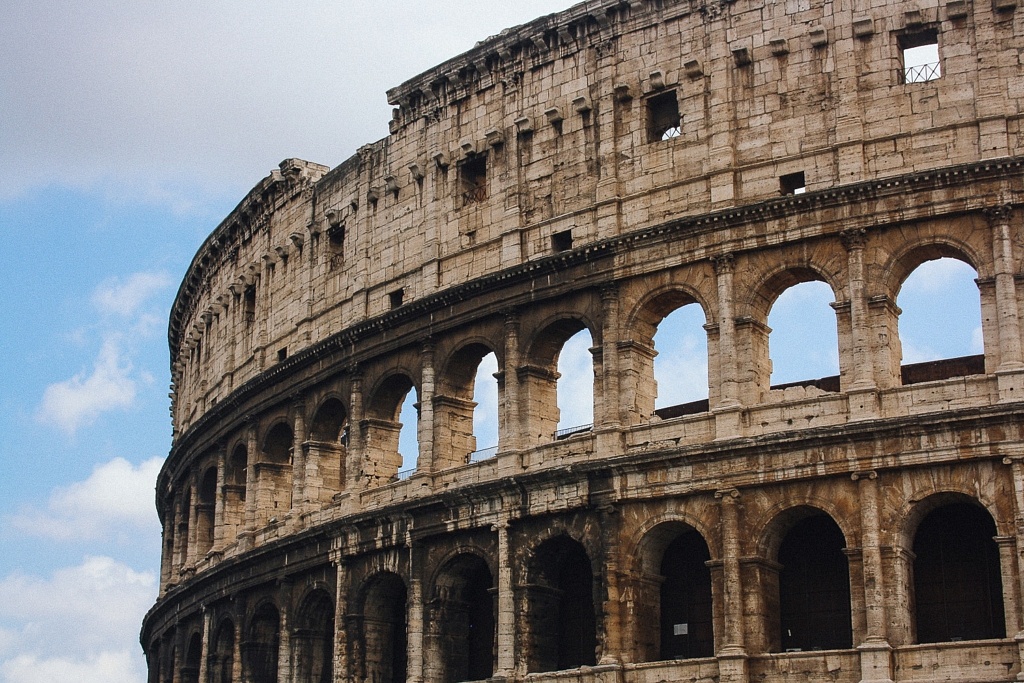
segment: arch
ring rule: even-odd
[[[189,546],[190,528],[190,510],[192,502],[192,493],[190,487],[185,487],[176,505],[177,515],[177,532],[175,535],[175,542],[177,545],[177,564],[180,569],[188,564],[190,560]]]
[[[185,657],[180,674],[180,679],[182,683],[199,683],[199,673],[202,656],[202,635],[198,632],[193,632],[189,638],[185,652]]]
[[[210,466],[204,472],[200,480],[197,501],[197,555],[202,558],[213,546],[215,538],[215,515],[218,477],[218,470],[216,466]]]
[[[529,672],[542,672],[574,668],[595,664],[597,643],[597,623],[594,574],[590,558],[582,544],[566,535],[556,535],[540,543],[533,553],[528,570],[529,582],[526,588],[526,619],[527,664]]]
[[[651,616],[637,624],[640,661],[649,661],[714,656],[714,640],[712,578],[708,563],[711,558],[709,546],[701,533],[684,521],[663,521],[646,532],[639,545],[640,555],[638,559],[642,572],[637,593],[640,612]]]
[[[403,468],[403,455],[400,451],[400,441],[403,425],[400,420],[404,405],[411,390],[419,393],[414,382],[410,376],[402,372],[393,372],[379,381],[370,396],[365,424],[365,459],[363,465],[363,474],[369,487],[379,486],[396,480]]]
[[[292,463],[294,434],[289,424],[280,420],[268,430],[263,441],[262,451],[256,465],[256,502],[257,526],[263,526],[274,520],[280,520],[282,516],[290,511],[292,500]]]
[[[487,562],[476,553],[460,552],[445,563],[435,577],[433,585],[433,598],[430,604],[426,650],[428,660],[426,664],[430,671],[429,680],[445,683],[488,679],[494,674],[496,610],[493,575]]]
[[[438,392],[435,398],[435,418],[436,428],[435,437],[438,443],[447,445],[439,452],[434,453],[435,465],[438,469],[455,466],[469,462],[478,449],[477,428],[477,410],[481,397],[476,396],[476,387],[482,364],[488,356],[498,357],[493,348],[482,341],[472,341],[464,344],[451,354],[445,363],[438,384]],[[497,383],[493,383],[495,394],[485,399],[495,412],[499,403]],[[498,431],[496,419],[490,426],[496,436]],[[495,444],[487,443],[487,448]]]
[[[623,353],[625,392],[631,396],[632,422],[646,421],[655,414],[663,419],[707,411],[710,399],[710,386],[707,333],[703,326],[707,323],[709,307],[697,291],[678,285],[669,285],[648,293],[631,313],[628,319],[628,337],[632,343]],[[687,315],[690,310],[699,310],[700,328],[694,329],[694,316]],[[684,378],[687,384],[680,387],[679,377]],[[684,321],[683,329],[676,329],[680,320]],[[668,370],[665,365],[672,365],[676,371]],[[672,336],[666,340],[666,329]],[[692,349],[686,346],[692,338]]]
[[[994,539],[997,533],[995,521],[986,509],[973,499],[958,494],[936,494],[919,504],[914,516],[917,523],[913,538],[913,612],[918,642],[923,643],[1002,638],[1006,635],[999,550]]]
[[[832,516],[816,507],[799,506],[786,510],[776,517],[771,526],[778,543],[770,542],[777,550],[770,558],[780,565],[777,577],[778,613],[769,628],[769,646],[775,651],[852,648],[852,615],[849,565],[844,551],[847,545],[845,535]]]
[[[311,497],[325,503],[329,503],[335,495],[343,490],[346,478],[346,459],[349,436],[348,414],[342,401],[332,396],[323,401],[317,409],[310,424],[309,441],[305,446],[307,450],[306,487],[311,491]],[[312,492],[314,488],[320,489],[318,494]]]
[[[251,617],[242,646],[242,658],[245,674],[245,680],[255,683],[276,683],[278,676],[278,664],[280,633],[280,614],[276,606],[271,601],[265,601],[258,606]]]
[[[210,651],[208,663],[208,671],[209,683],[232,683],[234,674],[235,624],[231,619],[226,618],[221,620],[214,633],[213,645]]]
[[[295,683],[333,683],[334,636],[335,630],[335,608],[334,601],[329,593],[321,588],[317,588],[304,598],[295,617],[296,628],[293,635],[294,666]]]
[[[834,392],[840,389],[839,343],[837,319],[832,306],[835,300],[834,291],[821,279],[794,284],[780,293],[773,303],[766,321],[769,329],[769,354],[771,362],[770,387],[774,389],[792,386],[813,386],[820,390]]]
[[[405,584],[397,574],[385,570],[374,575],[366,581],[361,592],[359,619],[361,625],[357,648],[357,670],[360,678],[378,683],[405,683],[407,671],[407,594]]]

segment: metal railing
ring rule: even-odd
[[[470,462],[475,462],[493,457],[497,452],[498,446],[494,446],[478,450],[471,453],[469,458]]]
[[[562,440],[576,434],[592,431],[594,425],[592,424],[581,425],[567,428],[556,431],[554,435],[555,440]]]
[[[403,481],[408,479],[416,472],[416,468],[412,468],[410,469],[402,470],[398,472],[395,476],[397,481]]]
[[[941,76],[940,66],[940,62],[935,62],[905,67],[903,74],[904,83],[918,83],[925,82],[937,79]]]

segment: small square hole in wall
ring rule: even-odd
[[[647,102],[648,114],[648,142],[655,142],[678,137],[681,133],[681,120],[675,91],[669,91],[650,98]]]
[[[287,346],[278,350],[277,355],[277,359],[279,363],[283,361],[288,357]]]
[[[566,230],[556,233],[554,233],[551,238],[552,250],[555,252],[567,251],[572,249],[573,240],[571,230]]]
[[[404,288],[400,288],[388,294],[391,309],[395,309],[402,306],[404,298]]]
[[[787,174],[780,176],[780,190],[782,195],[790,195],[801,194],[806,191],[805,175],[803,171]]]
[[[898,38],[900,51],[901,67],[900,77],[902,83],[920,83],[935,80],[941,77],[941,67],[938,48],[938,33],[934,30],[925,30],[903,35]]]

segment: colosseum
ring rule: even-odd
[[[173,445],[156,484],[163,530],[160,594],[141,630],[151,683],[452,683],[488,679],[537,683],[1021,681],[1024,646],[1024,153],[1024,16],[1016,0],[778,0],[592,0],[502,33],[386,92],[394,109],[389,134],[335,168],[290,158],[257,185],[205,240],[184,277],[170,315]],[[897,295],[918,266],[942,258],[959,260],[975,271],[983,354],[904,364]],[[773,385],[770,311],[783,292],[812,281],[830,290],[838,375]],[[657,398],[682,378],[656,375],[655,332],[669,315],[689,305],[707,350],[698,399],[662,407]],[[588,334],[593,392],[563,386],[557,364],[568,339]],[[477,442],[478,378],[493,372],[496,443]],[[592,425],[565,425],[558,406],[568,400],[592,408]],[[399,445],[405,401],[416,456]]]

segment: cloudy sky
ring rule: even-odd
[[[141,617],[155,598],[160,532],[153,504],[154,478],[169,447],[167,313],[178,283],[200,242],[253,185],[289,156],[336,166],[362,145],[387,135],[385,90],[505,28],[569,6],[568,0],[518,0],[514,2],[402,0],[175,2],[0,0],[0,231],[9,256],[0,276],[0,435],[0,683],[75,682],[142,683],[146,677],[137,638]],[[701,381],[703,340],[680,313],[681,330],[658,340],[664,371]],[[969,293],[962,305],[976,308],[969,271],[942,264],[919,287],[923,298],[950,302],[947,288]],[[935,346],[926,332],[906,347],[919,356],[969,353],[976,323],[967,322],[955,349]],[[798,341],[830,335],[828,300],[807,292],[823,311],[824,329],[796,331]],[[563,356],[565,374],[585,362],[589,340],[582,337]],[[799,378],[828,373],[834,354],[824,353],[822,368],[808,370],[806,353],[794,366]],[[589,422],[589,415],[566,411],[564,426]],[[661,403],[691,399],[684,394]]]

